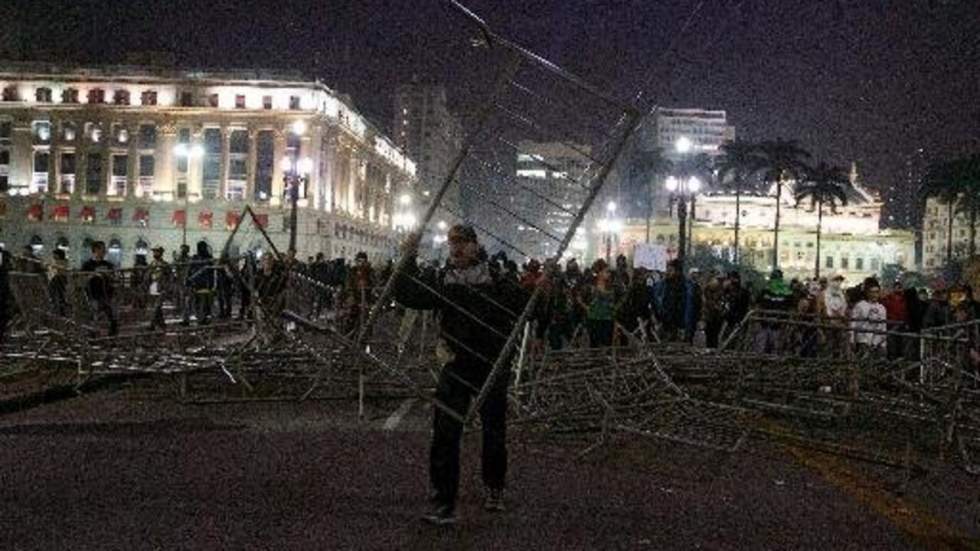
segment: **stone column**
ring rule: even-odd
[[[284,190],[283,185],[283,179],[282,160],[286,154],[286,131],[281,128],[274,129],[274,144],[273,167],[272,190],[270,201],[270,206],[278,206],[284,204],[283,197]]]
[[[219,177],[219,182],[218,197],[224,200],[227,196],[227,192],[229,168],[230,156],[230,138],[231,132],[227,126],[222,126],[220,130],[221,134],[220,168]]]
[[[171,122],[167,122],[159,127],[156,148],[154,154],[155,159],[154,192],[168,194],[172,201],[177,199],[177,190],[174,149],[176,145],[177,130],[175,124]]]
[[[135,196],[135,190],[139,183],[139,164],[140,150],[138,146],[139,132],[138,127],[126,126],[130,136],[128,144],[128,151],[127,184],[126,197],[131,198]]]
[[[308,133],[300,137],[300,146],[298,160],[306,157],[310,158],[313,163],[312,171],[309,177],[309,181],[306,190],[307,192],[305,196],[301,194],[298,203],[298,207],[307,207],[316,204],[310,200],[315,194],[314,190],[317,179],[318,165],[318,155],[313,148],[313,138]]]
[[[23,185],[30,186],[33,175],[33,144],[31,124],[30,120],[14,120],[12,126],[12,147],[10,153],[9,185]]]
[[[335,208],[335,181],[336,171],[335,167],[337,160],[337,149],[336,138],[331,134],[323,137],[322,155],[324,156],[323,160],[325,167],[322,177],[324,209],[328,212],[333,212]]]
[[[248,148],[247,169],[246,184],[244,200],[248,205],[254,201],[256,193],[257,155],[257,151],[258,141],[257,143],[258,130],[251,126],[248,130],[249,150]]]

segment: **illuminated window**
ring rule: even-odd
[[[64,121],[61,123],[62,131],[62,140],[66,142],[72,142],[76,139],[77,133],[77,126],[74,122],[70,121]]]
[[[50,121],[34,121],[32,125],[32,130],[34,142],[36,144],[49,144],[51,140],[51,125]]]
[[[79,94],[77,89],[73,88],[67,88],[62,91],[62,103],[71,104],[75,104],[79,103]]]
[[[52,103],[52,92],[50,88],[42,87],[36,89],[35,94],[35,98],[38,103]]]
[[[107,195],[112,196],[126,196],[128,173],[128,155],[113,155],[111,159],[112,161],[112,172],[111,185],[107,191]]]
[[[76,168],[76,157],[74,153],[65,152],[61,154],[60,161],[60,193],[67,194],[73,193],[75,188]]]

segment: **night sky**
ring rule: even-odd
[[[726,109],[741,138],[797,138],[816,158],[845,165],[856,159],[867,183],[884,191],[900,181],[904,156],[921,147],[931,159],[977,150],[980,139],[980,7],[975,0],[903,0],[899,1],[707,0],[468,0],[467,4],[497,30],[626,99],[642,91],[641,104]],[[180,66],[297,68],[352,96],[359,108],[383,127],[388,127],[392,88],[415,72],[426,73],[428,42],[417,29],[431,29],[439,3],[433,0],[264,1],[16,0],[26,57],[95,63],[120,61],[129,50],[164,50],[173,52]]]

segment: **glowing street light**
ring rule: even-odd
[[[685,154],[690,152],[693,146],[693,144],[691,140],[685,136],[681,136],[676,140],[675,144],[675,148],[678,153]]]
[[[188,162],[193,159],[201,159],[204,155],[204,147],[200,144],[195,144],[179,143],[175,145],[173,152],[176,156],[183,159]],[[184,222],[182,226],[182,245],[186,245],[187,241],[187,219],[188,215],[189,189],[185,189],[184,194]]]
[[[297,136],[301,136],[305,134],[307,130],[307,125],[305,121],[301,120],[297,120],[292,123],[291,127],[291,131]]]
[[[399,204],[403,206],[409,206],[412,202],[412,196],[407,193],[403,193],[399,198]]]
[[[291,204],[290,219],[290,230],[289,249],[296,251],[297,226],[298,220],[297,208],[299,187],[302,182],[305,188],[309,181],[309,176],[312,172],[313,167],[313,163],[311,159],[307,157],[294,160],[289,157],[284,157],[281,162],[283,173],[284,188],[289,191]]]

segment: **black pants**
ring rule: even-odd
[[[708,348],[717,348],[719,344],[719,339],[724,320],[722,319],[709,318],[706,322],[705,326],[706,346]]]
[[[507,401],[506,390],[510,372],[499,373],[493,388],[482,405],[480,411],[482,427],[482,476],[485,487],[492,489],[503,489],[507,471],[506,422]],[[440,407],[435,407],[433,434],[430,452],[430,481],[438,502],[454,506],[458,492],[460,473],[460,449],[463,427],[461,423],[447,414]],[[435,397],[461,416],[465,416],[473,397],[479,392],[490,370],[490,366],[482,362],[469,362],[454,360],[444,366],[439,378]]]
[[[611,320],[588,320],[587,324],[589,333],[591,348],[600,348],[612,346],[614,330],[614,322]]]
[[[96,300],[95,302],[97,310],[105,317],[108,322],[109,328],[109,336],[114,336],[118,334],[118,323],[110,301],[106,299],[107,300]]]

